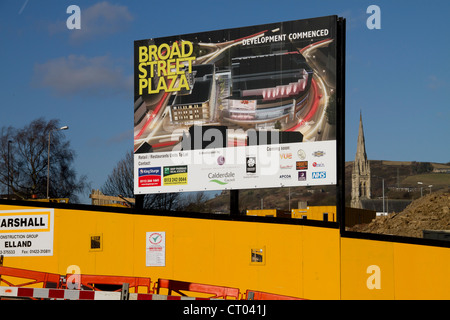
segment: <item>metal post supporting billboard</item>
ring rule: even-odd
[[[233,215],[239,215],[239,190],[230,190],[230,214]]]
[[[345,231],[345,48],[346,44],[345,40],[346,30],[346,20],[343,18],[338,18],[337,23],[337,72],[337,118],[337,156],[336,158],[337,164],[337,218],[339,223],[341,234]]]

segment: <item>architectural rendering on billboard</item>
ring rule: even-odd
[[[134,48],[134,112],[135,194],[167,192],[279,187],[286,186],[331,185],[337,184],[336,163],[336,98],[337,16],[317,18],[135,41]]]

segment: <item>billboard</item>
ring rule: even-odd
[[[337,16],[292,21],[134,41],[134,152],[135,194],[292,186],[333,185],[337,184],[336,163],[336,100]]]

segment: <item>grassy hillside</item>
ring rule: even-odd
[[[444,169],[450,169],[450,165],[446,164],[397,161],[393,161],[369,160],[372,176],[371,187],[372,198],[382,197],[382,178],[384,178],[385,191],[385,195],[391,199],[417,199],[420,195],[420,187],[423,187],[422,192],[429,192],[428,186],[432,185],[432,192],[450,187],[450,173],[436,173],[432,172],[435,168]],[[345,188],[346,199],[349,201],[351,197],[351,181],[353,162],[347,162],[345,172],[346,187]],[[409,192],[404,188],[410,188]],[[418,182],[424,183],[420,186]]]
[[[422,182],[424,188],[428,188],[429,184],[433,186],[432,188],[437,188],[439,189],[450,185],[450,174],[440,173],[430,173],[428,174],[423,174],[406,177],[406,178],[402,180],[402,185],[406,186],[411,185],[419,186],[417,182]]]

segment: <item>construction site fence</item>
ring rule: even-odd
[[[236,300],[305,300],[300,298],[252,290],[241,291],[237,288],[160,278],[152,284],[151,278],[145,277],[138,277],[103,275],[68,274],[62,275],[31,270],[0,266],[0,299],[28,299],[41,300],[45,299],[62,300],[213,300],[217,299]]]

